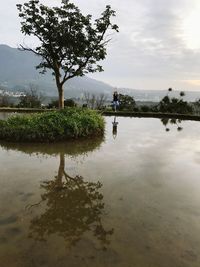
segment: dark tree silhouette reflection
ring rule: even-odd
[[[100,191],[102,186],[101,182],[93,182],[87,181],[81,176],[71,177],[65,170],[65,156],[76,159],[76,157],[82,155],[83,157],[87,156],[89,152],[99,149],[104,138],[90,138],[90,139],[48,144],[34,143],[22,143],[0,142],[1,147],[7,150],[16,150],[31,155],[41,156],[52,155],[58,155],[60,159],[60,162],[57,175],[53,179],[41,183],[41,188],[43,191],[41,198],[37,203],[27,206],[26,208],[37,213],[31,220],[29,236],[35,240],[44,241],[54,234],[59,236],[65,240],[66,246],[70,247],[74,245],[82,238],[83,234],[87,232],[92,233],[95,239],[99,241],[101,249],[106,249],[110,242],[109,238],[113,233],[113,229],[105,229],[103,222],[103,217],[105,213],[104,208],[103,196]]]
[[[40,205],[45,202],[45,211],[31,220],[30,231],[30,237],[40,241],[45,241],[51,235],[55,233],[64,238],[67,246],[69,247],[75,245],[81,238],[84,232],[91,231],[93,234],[100,242],[102,249],[106,249],[106,246],[110,243],[109,238],[113,233],[113,229],[109,230],[105,229],[102,223],[102,217],[104,210],[103,196],[99,191],[102,186],[101,182],[86,182],[82,176],[78,176],[72,177],[65,172],[65,161],[64,154],[60,153],[60,164],[57,177],[53,180],[42,182],[41,187],[44,191],[41,197]]]
[[[184,128],[180,126],[180,125],[182,121],[179,119],[174,119],[176,118],[171,119],[167,118],[162,118],[161,121],[162,123],[165,127],[165,129],[167,132],[170,131],[169,125],[171,124],[172,125],[176,125],[177,129],[177,131],[182,131],[183,129]]]

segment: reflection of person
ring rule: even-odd
[[[115,111],[116,111],[116,110],[119,105],[119,95],[116,90],[113,94],[113,107]]]
[[[112,122],[113,126],[112,130],[113,138],[115,139],[117,135],[117,130],[118,122],[116,122],[116,115],[114,118],[114,121]]]

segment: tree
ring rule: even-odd
[[[128,95],[119,94],[120,105],[119,106],[119,110],[126,110],[133,111],[136,105],[134,98]]]
[[[96,108],[100,110],[105,108],[105,104],[107,99],[107,96],[103,93],[102,93],[97,97],[96,102]]]
[[[68,0],[62,1],[61,6],[51,8],[40,3],[39,0],[31,0],[23,5],[17,3],[17,7],[19,11],[19,16],[22,20],[21,23],[21,31],[26,35],[32,35],[38,38],[41,43],[35,48],[26,47],[21,45],[21,50],[32,52],[42,58],[41,63],[35,68],[41,69],[41,73],[45,73],[49,69],[53,71],[55,78],[59,96],[59,107],[64,108],[64,92],[63,87],[65,82],[72,78],[99,71],[103,71],[102,66],[96,63],[106,58],[106,45],[110,40],[105,36],[108,30],[118,31],[118,26],[111,23],[111,18],[115,16],[115,11],[108,5],[105,10],[101,15],[101,17],[97,19],[92,24],[92,16],[88,15],[84,16],[76,6]]]
[[[193,113],[193,109],[191,105],[186,101],[185,102],[182,98],[178,98],[180,99],[174,97],[170,98],[167,94],[159,103],[157,107],[157,111],[165,113],[165,112],[170,113],[188,114],[192,114]],[[184,92],[180,92],[180,97],[186,96]]]
[[[171,92],[172,90],[172,88],[170,88],[169,87],[168,92]]]
[[[200,99],[197,99],[196,101],[192,103],[193,110],[194,114],[199,115],[200,113]]]
[[[0,107],[6,107],[10,106],[11,102],[8,95],[7,94],[6,95],[4,91],[1,95],[0,93]]]
[[[20,101],[18,105],[19,107],[30,108],[39,108],[41,107],[41,103],[43,99],[43,97],[42,95],[37,93],[37,87],[32,84],[30,84],[29,92],[28,90],[25,94],[25,95],[20,96]]]
[[[98,94],[100,95],[91,94],[88,92],[84,92],[83,100],[86,104],[87,107],[92,109],[96,109],[100,110],[104,108],[107,98],[107,95],[103,94],[105,93]]]
[[[64,107],[77,107],[77,103],[72,99],[65,99],[64,102]],[[53,100],[48,104],[48,108],[57,108],[59,107],[59,103],[58,100]]]

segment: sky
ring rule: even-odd
[[[94,18],[98,18],[108,3],[116,12],[116,16],[113,21],[119,26],[120,32],[113,34],[107,49],[107,57],[102,64],[105,72],[92,74],[89,76],[107,83],[117,88],[150,89],[161,90],[171,87],[176,90],[193,91],[200,90],[200,0],[122,0],[72,0],[81,10],[85,14],[92,14]],[[16,7],[16,3],[24,3],[24,0],[7,0],[1,2],[0,13],[0,43],[8,45],[12,47],[18,47],[20,43],[24,43],[33,46],[35,41],[29,37],[24,37],[20,32],[20,21]],[[39,0],[44,4],[54,6],[60,5],[60,0]]]

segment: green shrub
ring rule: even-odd
[[[34,85],[30,85],[30,90],[25,93],[25,95],[20,96],[19,100],[20,100],[19,104],[16,106],[23,108],[40,108],[42,103],[43,96],[42,95],[37,93],[37,90]]]
[[[179,94],[180,96],[179,98],[173,97],[169,97],[169,92],[173,91],[172,90],[172,88],[169,88],[168,90],[168,94],[160,101],[155,110],[159,111],[158,112],[166,113],[170,113],[187,114],[193,114],[194,110],[192,105],[186,101],[183,100],[183,98],[185,95],[185,94],[182,90]]]
[[[185,101],[182,99],[174,98],[176,97],[170,98],[169,96],[165,96],[159,103],[157,107],[157,108],[159,112],[168,113],[172,113],[187,114],[191,114],[193,113],[193,109],[191,105],[186,101]],[[183,92],[181,92],[181,95],[183,95]]]
[[[65,99],[64,102],[64,106],[67,107],[77,107],[77,106],[76,102],[72,99]],[[58,108],[59,104],[58,106],[58,100],[52,100],[48,105],[47,107],[50,108]]]
[[[40,141],[45,142],[61,140],[65,140],[73,138],[75,139],[81,137],[103,135],[104,129],[104,120],[102,116],[96,112],[91,110],[78,108],[67,108],[60,111],[47,112],[21,116],[14,116],[9,118],[5,121],[0,120],[0,139],[4,140],[15,141]]]
[[[134,98],[128,95],[119,94],[119,98],[120,102],[119,109],[121,111],[133,111],[136,106],[136,104]]]
[[[151,111],[151,107],[150,107],[147,105],[143,105],[140,107],[140,111],[143,112],[150,112]]]

